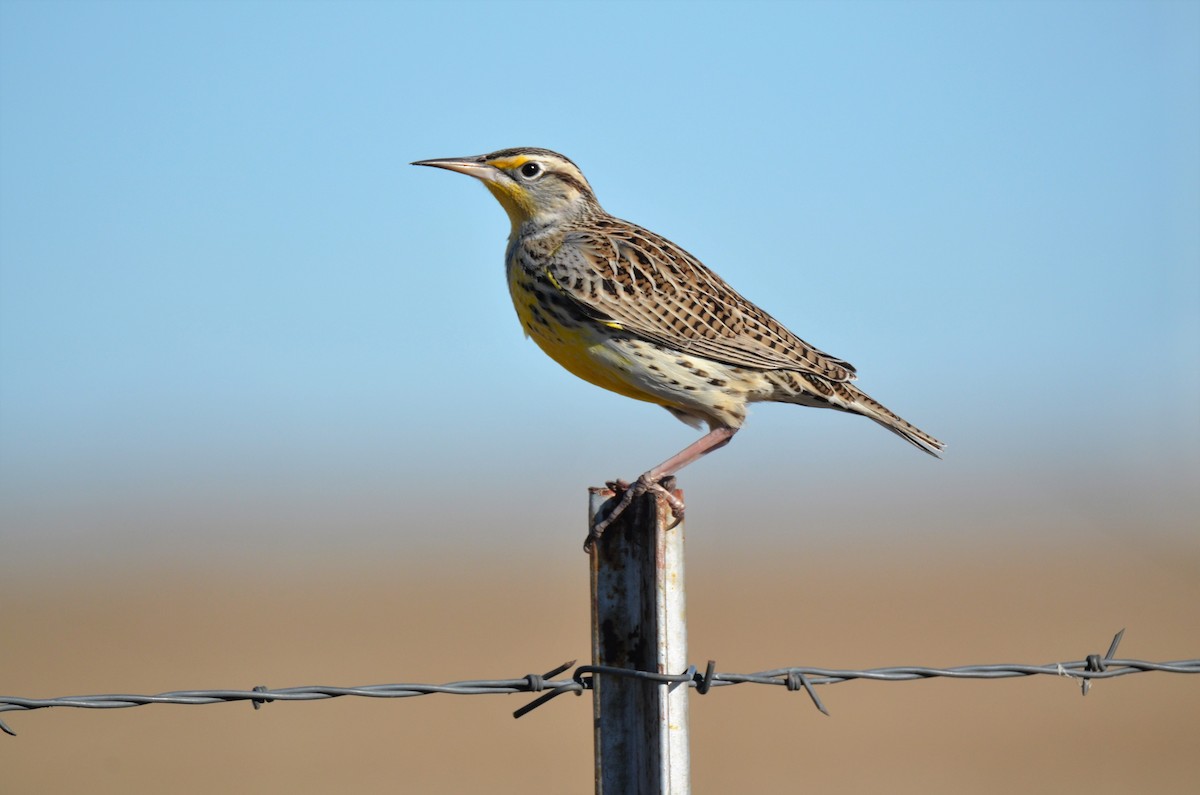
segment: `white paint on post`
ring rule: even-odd
[[[672,674],[683,673],[688,667],[685,597],[683,525],[667,530],[673,519],[665,500],[651,494],[636,500],[594,545],[590,554],[592,599],[593,664]],[[670,686],[630,678],[596,674],[594,694],[596,781],[597,795],[641,793],[648,795],[684,795],[690,791],[688,720],[688,685]],[[589,515],[589,528],[611,508],[612,491],[592,488]]]

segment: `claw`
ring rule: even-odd
[[[606,482],[607,486],[620,496],[620,500],[607,517],[593,526],[583,545],[584,551],[590,553],[594,545],[613,522],[618,519],[635,499],[648,493],[662,494],[671,510],[674,521],[667,529],[672,530],[683,521],[685,507],[683,502],[671,492],[675,486],[675,477],[666,475],[657,481],[651,480],[651,472],[646,472],[631,484],[619,479]]]

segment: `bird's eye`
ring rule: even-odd
[[[530,161],[521,166],[520,173],[527,178],[534,178],[542,171],[541,166],[536,162]]]

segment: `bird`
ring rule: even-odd
[[[523,331],[554,361],[585,381],[634,399],[659,405],[683,422],[707,433],[631,482],[616,480],[608,483],[621,498],[604,519],[594,524],[584,547],[588,550],[636,497],[653,492],[665,496],[678,525],[685,506],[672,492],[676,472],[729,442],[746,421],[748,404],[767,401],[839,410],[869,418],[926,453],[939,458],[945,444],[895,414],[854,385],[856,369],[810,344],[737,292],[698,259],[664,237],[604,211],[580,168],[566,156],[544,148],[518,147],[470,157],[427,159],[411,163],[461,173],[478,179],[499,202],[512,222],[504,260],[508,286]]]

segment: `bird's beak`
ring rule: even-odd
[[[478,157],[432,159],[412,162],[411,165],[436,167],[469,175],[486,182],[494,182],[501,173],[497,168],[486,163],[483,157]]]

